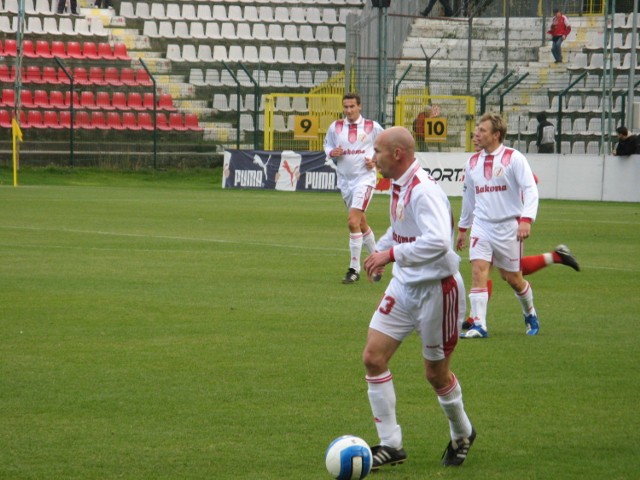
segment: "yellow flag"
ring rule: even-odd
[[[19,125],[16,119],[14,118],[13,118],[11,124],[12,122],[12,133],[13,137],[18,139],[18,140],[22,142],[23,138],[21,130]]]

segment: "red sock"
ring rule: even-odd
[[[521,263],[521,268],[524,275],[529,275],[534,273],[547,266],[543,253],[539,255],[529,256],[522,258]],[[555,257],[554,260],[555,263]]]

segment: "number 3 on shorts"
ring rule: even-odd
[[[395,300],[393,297],[386,295],[381,301],[379,306],[378,309],[379,312],[386,315],[390,314],[392,309],[395,304]]]

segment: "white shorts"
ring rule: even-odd
[[[466,312],[466,294],[462,277],[459,272],[454,275],[440,281],[426,282],[416,286],[402,284],[396,278],[392,278],[379,305],[372,317],[369,327],[381,332],[398,341],[402,341],[415,330],[422,340],[422,352],[425,359],[435,361],[444,359],[452,353],[458,341],[458,333]]]
[[[347,209],[357,209],[366,212],[372,197],[374,189],[374,186],[364,183],[354,183],[353,186],[349,185],[343,186],[341,193]]]
[[[469,257],[471,261],[476,260],[484,260],[503,270],[511,272],[517,272],[521,270],[522,244],[517,238],[518,221],[515,219],[499,223],[494,223],[478,221],[474,220],[469,241]]]

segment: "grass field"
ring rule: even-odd
[[[326,479],[323,454],[331,439],[348,432],[376,442],[360,357],[369,319],[387,283],[341,285],[348,261],[345,215],[338,194],[221,191],[219,177],[202,172],[197,175],[52,172],[23,172],[19,189],[11,186],[4,169],[0,189],[0,309],[0,479]],[[556,264],[530,277],[541,322],[541,335],[527,338],[517,301],[497,275],[489,313],[490,339],[460,342],[453,361],[478,438],[463,468],[445,470],[438,462],[448,440],[446,422],[434,394],[424,381],[418,337],[409,338],[392,363],[408,462],[371,478],[403,480],[442,478],[489,479],[639,479],[640,475],[638,400],[640,389],[639,363],[640,205],[542,200],[537,221],[525,248],[528,254],[551,250],[557,243],[567,243],[581,262],[582,273]],[[388,226],[387,197],[377,195],[369,212],[370,223],[379,235]],[[465,251],[461,268],[468,286],[471,275]],[[460,199],[452,199],[456,217]]]

